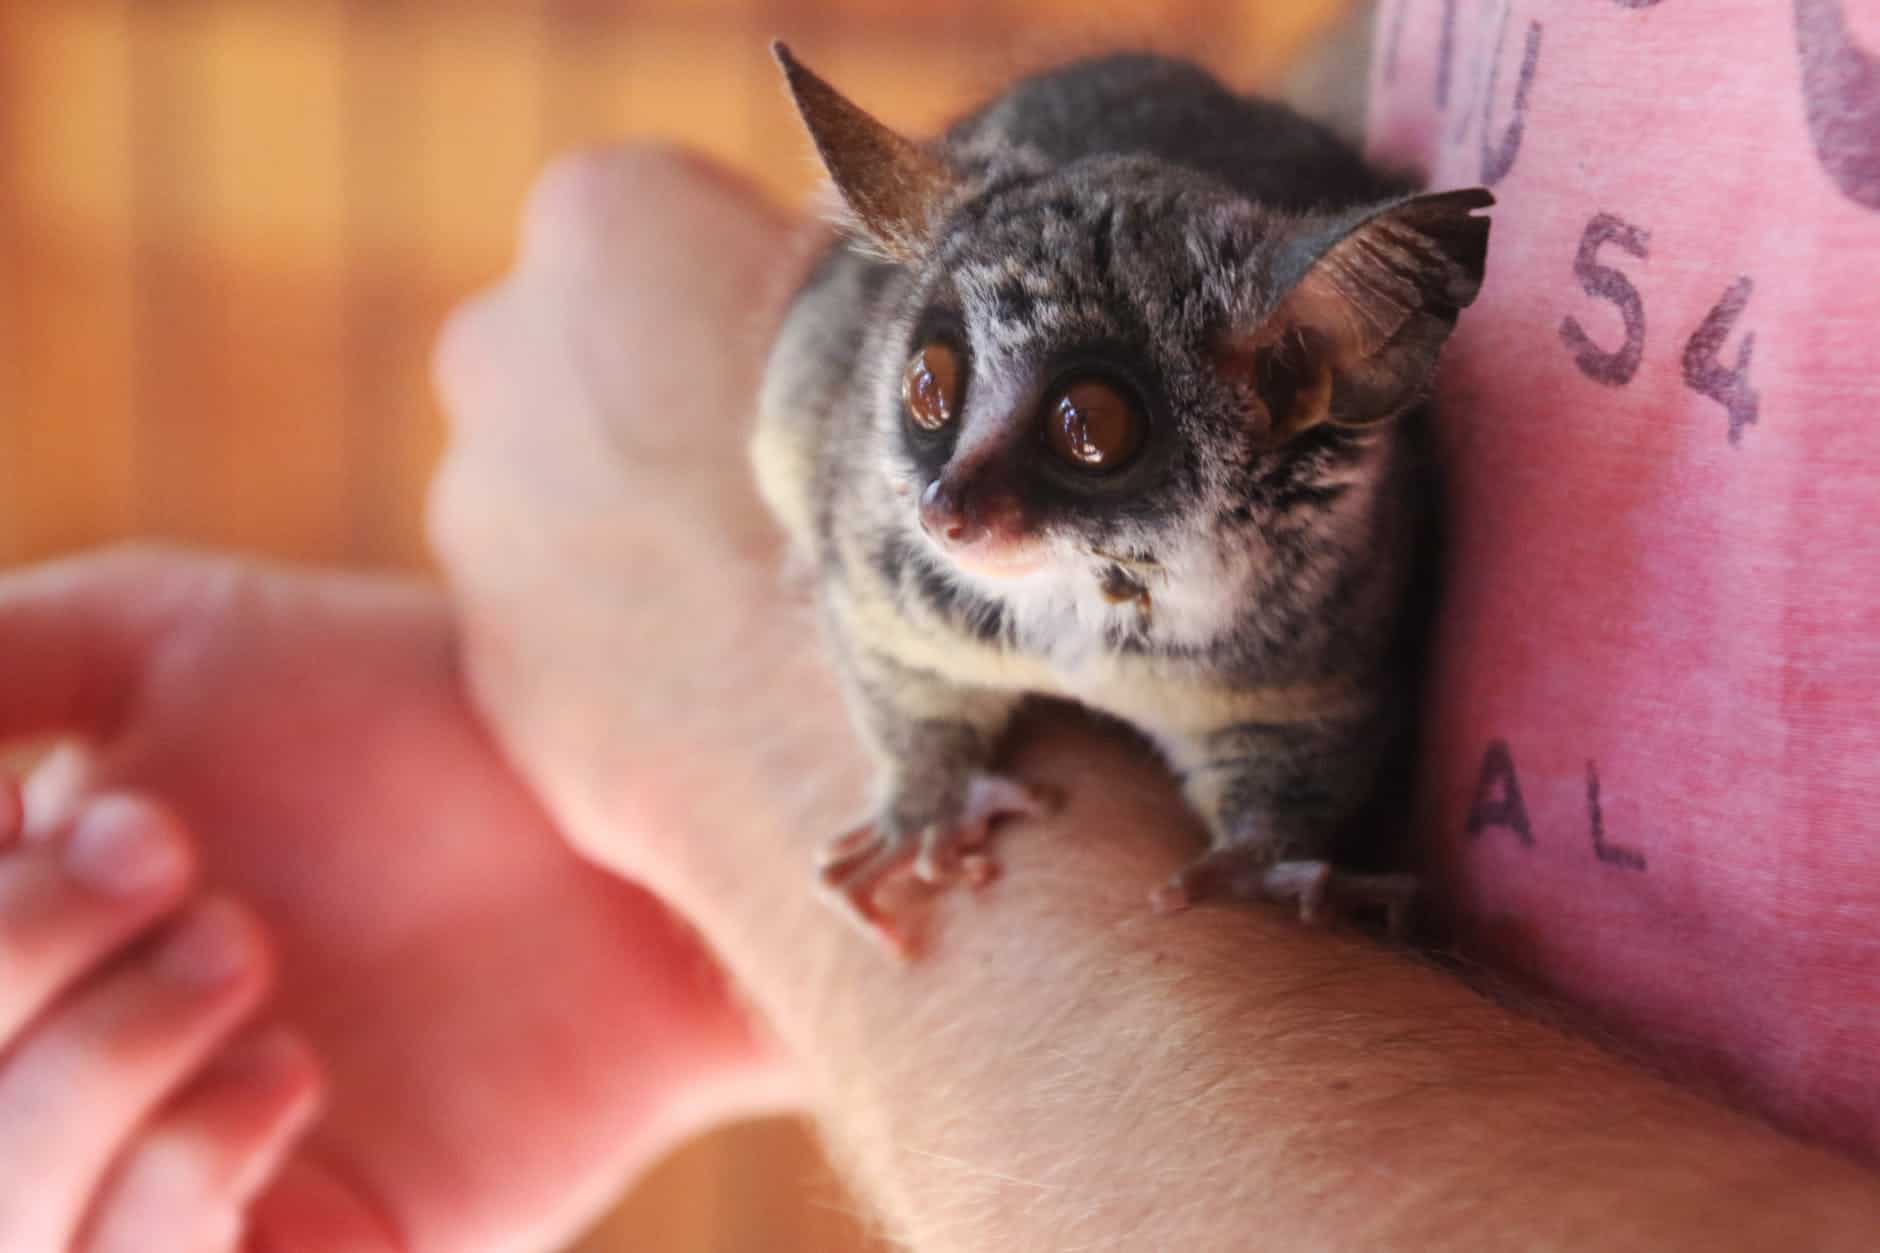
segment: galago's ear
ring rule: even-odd
[[[893,261],[913,261],[923,254],[943,212],[959,188],[959,178],[940,158],[876,120],[799,62],[780,40],[771,45],[795,104],[830,177],[864,237]]]
[[[1277,275],[1286,295],[1258,327],[1231,336],[1223,348],[1223,366],[1240,374],[1265,409],[1274,444],[1322,423],[1355,429],[1387,422],[1426,398],[1440,352],[1461,311],[1473,301],[1482,282],[1490,221],[1473,213],[1494,203],[1488,190],[1476,188],[1425,195],[1311,224],[1280,258]]]

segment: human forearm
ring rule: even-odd
[[[1009,763],[1025,778],[1067,787],[1070,809],[1001,838],[1005,877],[983,895],[942,898],[928,956],[910,969],[892,965],[813,898],[809,850],[863,810],[865,777],[805,606],[779,588],[773,533],[753,498],[741,451],[762,341],[759,293],[788,270],[789,224],[687,159],[641,150],[561,166],[534,198],[518,275],[453,323],[440,369],[455,422],[431,521],[464,611],[468,671],[502,740],[588,856],[650,884],[701,927],[801,1059],[826,1127],[860,1182],[918,1249],[1429,1247],[1682,1247],[1859,1243],[1880,1219],[1873,1178],[1691,1098],[1480,1000],[1458,983],[1373,948],[1243,909],[1152,917],[1145,896],[1192,849],[1173,790],[1141,753],[1058,728]]]
[[[1484,1000],[1453,979],[1358,939],[1305,930],[1277,913],[1216,909],[1157,919],[1143,901],[1193,839],[1165,781],[1135,752],[1083,727],[1055,727],[1020,752],[1020,774],[1064,786],[1072,800],[1060,818],[1012,830],[999,846],[1007,874],[986,894],[940,898],[931,951],[912,969],[892,966],[813,899],[806,867],[815,832],[785,834],[712,884],[704,925],[807,1069],[829,1137],[861,1183],[916,1249],[1444,1247],[1858,1247],[1880,1226],[1880,1186],[1858,1168],[1769,1131]]]

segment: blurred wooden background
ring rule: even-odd
[[[783,34],[820,70],[882,117],[910,129],[930,128],[1014,75],[1076,53],[1137,44],[1196,56],[1242,87],[1271,86],[1338,17],[1348,0],[1161,0],[1129,6],[1080,0],[1015,0],[967,5],[855,0],[0,0],[0,566],[127,536],[158,536],[326,564],[423,569],[422,490],[443,429],[429,388],[428,347],[445,310],[505,268],[518,210],[533,173],[556,151],[643,134],[681,139],[749,171],[792,203],[808,188],[814,168],[766,53],[768,39]],[[727,1130],[677,1154],[578,1247],[583,1252],[830,1253],[870,1247],[846,1198],[799,1126],[777,1122]]]

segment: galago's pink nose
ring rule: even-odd
[[[951,482],[944,476],[931,482],[920,497],[919,512],[921,524],[926,533],[946,547],[971,548],[985,543],[1011,544],[1025,537],[1024,513],[1015,495],[1009,490],[986,490]]]

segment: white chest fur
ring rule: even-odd
[[[1357,715],[1369,700],[1357,683],[1340,676],[1257,685],[1232,685],[1194,661],[1104,648],[1100,624],[1066,615],[1062,634],[1042,635],[1049,618],[1020,619],[1020,647],[1013,648],[975,639],[917,609],[903,613],[886,600],[838,595],[830,606],[846,632],[903,665],[965,687],[1038,694],[1073,700],[1120,718],[1160,738],[1195,735],[1244,722],[1281,724]],[[1134,612],[1133,608],[1104,605],[1105,612]]]

